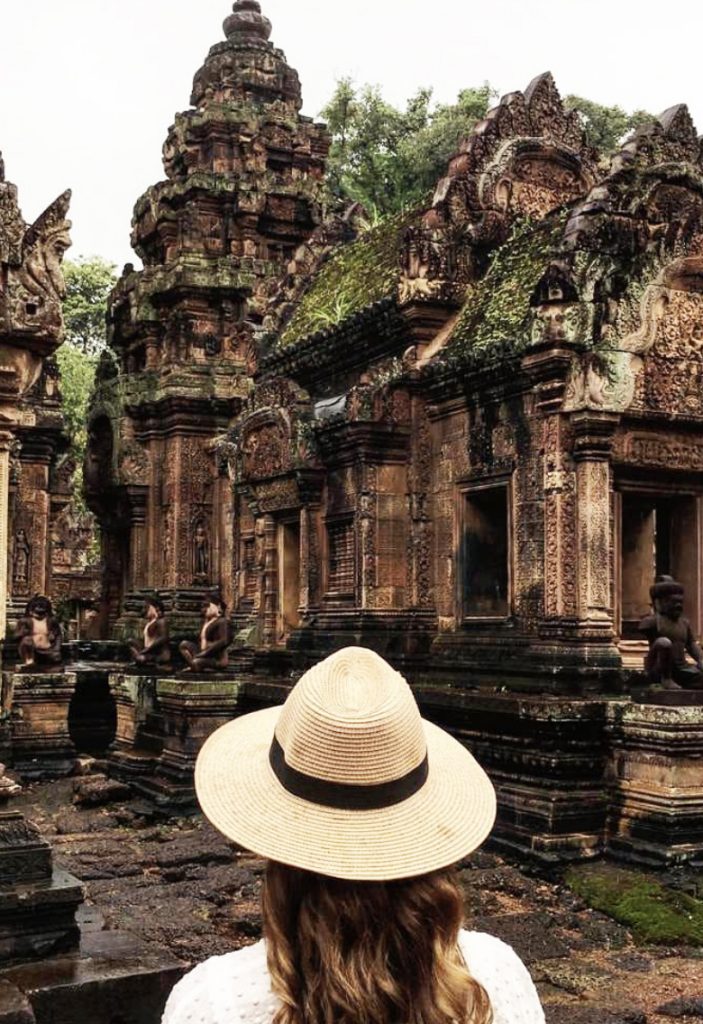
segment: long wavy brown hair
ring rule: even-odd
[[[458,936],[463,917],[463,899],[453,871],[442,871],[406,880],[379,883],[343,881],[270,862],[267,868],[262,897],[263,923],[272,988],[282,1004],[272,1024],[490,1024],[492,1017],[490,1001],[483,987],[471,976],[458,947]]]

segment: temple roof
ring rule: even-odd
[[[538,219],[584,195],[596,180],[597,155],[587,144],[577,113],[566,111],[550,73],[535,78],[524,92],[509,93],[471,132],[449,164],[448,169],[425,204],[392,217],[337,252],[321,247],[318,266],[300,277],[296,301],[289,295],[285,310],[277,312],[275,299],[268,322],[275,348],[285,349],[324,327],[329,331],[383,298],[395,299],[402,305],[418,301],[444,301],[456,308],[464,303],[469,286],[482,276],[488,254],[507,241],[514,223],[526,219]]]
[[[445,304],[447,322],[455,317],[454,325],[442,331],[442,348],[430,346],[439,363],[470,367],[521,355],[530,345],[559,338],[595,348],[614,335],[618,304],[632,282],[645,281],[652,268],[681,253],[703,229],[703,148],[686,106],[674,106],[630,136],[610,161],[602,160],[587,144],[577,114],[565,110],[550,74],[541,75],[523,92],[506,95],[461,145],[428,206],[389,218],[347,245],[320,250],[318,264],[299,281],[297,296],[288,294],[284,316],[271,315],[273,349],[291,356],[298,345],[308,348],[316,334],[325,336],[325,350],[333,350],[335,332],[344,346],[347,326],[365,314],[366,330],[373,332],[372,319],[364,313],[391,301],[399,308],[426,303]]]

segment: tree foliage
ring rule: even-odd
[[[91,257],[65,262],[63,267],[67,290],[63,305],[65,342],[55,353],[61,376],[61,387],[66,428],[70,441],[70,452],[77,465],[74,487],[73,504],[77,510],[83,511],[82,486],[82,466],[87,443],[87,414],[100,352],[106,347],[106,320],[107,298],[116,281],[115,267],[100,257]]]
[[[87,442],[87,414],[99,356],[86,353],[69,342],[65,342],[59,349],[56,356],[61,376],[61,388],[63,399],[63,412],[66,424],[66,429],[71,441],[72,453],[81,463]]]
[[[615,152],[628,134],[644,124],[651,123],[655,117],[643,110],[637,110],[629,114],[618,106],[606,106],[573,94],[565,98],[564,102],[567,109],[577,111],[584,127],[589,144],[605,155],[610,155]]]
[[[450,158],[456,151],[459,142],[486,113],[496,94],[487,83],[480,87],[463,90],[453,105],[432,105],[432,89],[421,89],[400,109],[387,102],[378,87],[368,85],[357,88],[349,78],[339,80],[334,94],[322,112],[333,138],[328,165],[328,185],[333,196],[345,202],[354,201],[361,203],[373,219],[404,210],[421,200],[445,172]]]
[[[98,353],[106,346],[106,309],[108,296],[116,282],[116,269],[114,265],[97,256],[87,258],[79,257],[77,261],[66,261],[63,268],[66,285],[66,294],[63,306],[66,343],[88,354]]]

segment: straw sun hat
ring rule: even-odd
[[[373,651],[347,647],[305,672],[283,705],[242,716],[221,727],[205,742],[196,764],[195,787],[203,811],[216,828],[245,849],[286,864],[335,877],[356,880],[388,880],[416,876],[451,865],[479,846],[489,833],[495,818],[495,796],[492,784],[470,753],[446,732],[422,719],[406,680]]]

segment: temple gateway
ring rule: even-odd
[[[610,852],[653,865],[703,858],[703,700],[695,689],[654,702],[638,699],[648,644],[638,625],[652,610],[654,579],[671,576],[683,589],[686,618],[697,638],[703,629],[703,148],[685,105],[672,108],[631,136],[612,160],[590,148],[577,114],[566,110],[549,73],[505,97],[469,135],[424,203],[370,227],[363,209],[331,210],[324,175],[330,139],[325,127],[302,115],[299,77],[270,39],[271,26],[255,0],[239,0],[195,79],[190,107],[169,128],[163,152],[165,176],[134,207],[132,242],[144,268],[126,267],[108,305],[109,349],[102,357],[90,410],[85,488],[102,535],[104,639],[113,642],[110,690],[118,711],[111,769],[144,795],[169,807],[192,804],[192,766],[203,740],[219,723],[246,709],[279,701],[306,666],[342,645],[368,645],[387,657],[412,682],[425,713],[469,743],[496,782],[500,805],[496,842],[547,861]],[[137,673],[118,660],[118,642],[141,639],[145,601],[156,619],[164,612],[174,655],[199,637],[217,636],[217,663],[204,679],[172,667]],[[47,548],[27,511],[12,521],[11,598],[41,590],[39,550]],[[54,434],[46,427],[23,446],[27,481],[49,470]],[[51,362],[36,386],[51,388]],[[31,493],[49,495],[44,477]]]

